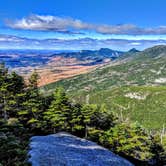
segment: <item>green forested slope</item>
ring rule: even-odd
[[[78,101],[85,103],[88,97],[88,99],[90,103],[94,103],[99,105],[104,104],[111,110],[115,112],[118,116],[124,120],[128,120],[129,119],[133,121],[137,121],[138,122],[148,129],[162,129],[163,125],[166,125],[166,87],[162,86],[153,87],[151,86],[127,86],[129,87],[114,88],[110,90],[98,91],[99,92],[91,91],[88,96],[88,92],[84,93],[74,93],[73,92],[72,97]]]
[[[87,74],[83,74],[72,78],[53,83],[41,88],[41,90],[50,93],[58,86],[63,86],[68,92],[72,96],[76,98],[80,98],[81,101],[85,101],[86,94],[90,94],[90,102],[100,104],[104,103],[112,109],[118,113],[123,111],[123,116],[128,117],[135,121],[139,122],[148,128],[157,129],[162,128],[163,124],[166,123],[166,87],[165,89],[166,81],[166,46],[156,46],[145,50],[141,52],[133,53],[128,54],[119,60],[111,64],[97,69]],[[142,94],[146,96],[145,99],[133,99],[129,97],[123,96],[127,93],[137,93],[137,91]]]
[[[133,123],[125,118],[124,113],[120,110],[121,116],[119,116],[118,111],[114,113],[110,109],[115,110],[114,103],[117,108],[116,101],[121,105],[128,103],[123,101],[124,96],[131,98],[131,92],[124,88],[120,92],[116,91],[109,94],[109,91],[90,91],[89,94],[81,94],[81,90],[76,93],[67,93],[74,97],[69,98],[64,90],[60,88],[56,88],[54,94],[50,96],[46,96],[42,93],[39,93],[39,90],[37,86],[38,76],[36,72],[31,75],[26,84],[22,77],[13,72],[11,74],[2,62],[0,65],[0,165],[5,166],[19,166],[28,165],[27,161],[28,159],[28,143],[30,140],[31,136],[38,135],[46,135],[52,133],[56,133],[60,131],[65,131],[80,137],[84,137],[90,140],[94,141],[131,161],[135,165],[141,166],[150,165],[148,164],[162,166],[166,164],[166,158],[165,147],[166,141],[164,132],[148,132],[138,123]],[[166,90],[162,88],[155,90],[144,89],[138,93],[134,86],[131,90],[135,93],[136,99],[145,100],[151,91],[158,94]],[[87,104],[83,104],[78,102],[79,95],[86,99]],[[90,101],[102,105],[88,104]],[[107,105],[108,109],[102,104],[104,101]],[[164,114],[159,114],[163,117],[164,117]],[[127,105],[122,106],[127,108]],[[161,99],[159,101],[163,103]],[[112,101],[113,103],[109,106]]]
[[[117,87],[127,85],[166,85],[166,46],[155,46],[155,47],[147,49],[146,50],[139,53],[132,53],[128,56],[122,60],[120,60],[103,67],[101,67],[87,74],[83,74],[72,78],[53,83],[41,88],[42,90],[46,90],[51,92],[56,86],[63,86],[69,91],[81,91],[89,89],[92,89],[96,91],[101,90],[112,89],[110,88]]]

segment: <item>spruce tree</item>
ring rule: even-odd
[[[19,93],[23,93],[22,92],[24,88],[24,83],[23,78],[15,73],[16,72],[9,73],[7,68],[5,67],[4,63],[1,63],[0,66],[0,102],[1,114],[1,118],[3,115],[3,118],[5,121],[12,117],[16,116],[17,112],[19,108],[18,103],[19,103],[17,99]]]
[[[60,131],[58,130],[63,130],[67,131],[71,129],[70,127],[71,113],[71,105],[69,101],[68,100],[68,96],[67,98],[66,94],[62,88],[57,88],[55,92],[54,93],[54,98],[49,108],[44,114],[44,119],[48,122],[50,126],[53,130],[53,132]]]
[[[77,134],[79,133],[79,136],[83,136],[82,131],[83,133],[84,126],[84,122],[83,122],[84,120],[83,115],[81,111],[82,111],[82,105],[80,104],[73,104],[71,114],[71,118],[70,122],[71,130],[72,133]]]
[[[96,109],[96,105],[91,105],[93,104],[89,105],[91,104],[87,104],[82,107],[82,112],[81,110],[83,118],[83,123],[85,131],[85,138],[89,137],[88,136],[88,128],[90,124],[92,116],[94,113]]]
[[[36,71],[34,71],[30,77],[29,79],[28,86],[26,89],[26,93],[22,94],[23,100],[24,100],[22,104],[22,108],[19,112],[20,120],[28,127],[32,130],[36,129],[41,127],[41,123],[40,118],[43,110],[42,109],[42,101],[41,97],[39,93],[38,86],[38,79],[39,77]]]

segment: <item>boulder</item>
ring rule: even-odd
[[[30,156],[29,161],[32,165],[33,166],[132,166],[132,164],[128,161],[106,149],[100,146],[93,142],[83,139],[77,137],[66,133],[57,133],[59,134],[55,134],[44,136],[35,136],[31,138],[30,149],[29,154]]]

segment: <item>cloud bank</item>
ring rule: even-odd
[[[6,23],[7,26],[14,29],[30,30],[39,31],[52,31],[62,33],[80,33],[79,31],[83,30],[84,31],[88,30],[89,31],[94,31],[98,33],[105,34],[109,34],[128,35],[162,35],[166,34],[166,26],[161,26],[154,28],[151,27],[147,28],[138,27],[138,26],[130,24],[116,25],[114,25],[94,24],[81,21],[81,20],[68,17],[62,17],[47,15],[38,15],[34,14],[27,17],[21,19],[13,20],[7,20]]]
[[[159,45],[166,44],[166,40],[136,40],[116,39],[94,39],[90,38],[70,39],[45,39],[41,40],[37,39],[24,38],[10,35],[5,35],[1,34],[0,37],[0,48],[11,49],[45,49],[64,50],[74,50],[72,49],[79,50],[89,49],[91,50],[103,48],[109,48],[119,50],[128,50],[132,48],[135,48],[141,50],[155,45]]]

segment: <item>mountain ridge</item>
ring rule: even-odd
[[[77,52],[73,52],[65,53],[66,52],[59,54],[54,54],[57,55],[67,57],[78,58],[76,59],[83,60],[96,60],[108,58],[116,59],[117,58],[120,56],[121,56],[126,52],[114,50],[107,48],[101,48],[98,50],[82,50]]]
[[[79,75],[69,79],[65,79],[43,87],[41,87],[41,91],[49,94],[53,92],[56,87],[63,86],[65,89],[74,100],[86,103],[87,100],[86,97],[89,96],[89,102],[95,104],[105,104],[113,111],[120,114],[124,108],[124,117],[130,117],[133,121],[137,121],[148,129],[161,129],[165,121],[166,115],[164,112],[164,106],[166,105],[164,92],[165,92],[166,80],[166,46],[156,46],[140,52],[129,54],[104,66],[96,68],[96,69],[86,74]],[[156,117],[160,118],[160,123],[154,118]],[[151,116],[151,119],[146,119]],[[111,97],[113,101],[111,103]],[[113,104],[117,102],[117,105]],[[114,109],[110,108],[113,106]],[[114,94],[113,96],[110,94]],[[132,109],[132,113],[130,112]]]
[[[156,79],[165,78],[166,76],[166,64],[165,66],[166,60],[166,46],[156,46],[151,48],[150,48],[140,52],[128,54],[129,53],[124,54],[124,59],[123,57],[115,61],[111,62],[108,64],[98,68],[89,73],[81,75],[76,76],[70,79],[64,80],[60,80],[62,81],[56,83],[56,82],[46,86],[48,90],[49,89],[53,88],[56,84],[64,83],[65,85],[68,84],[68,89],[70,92],[70,80],[72,81],[71,82],[78,80],[79,80],[81,86],[81,82],[83,83],[82,86],[76,87],[79,88],[79,89],[84,86],[88,86],[88,84],[94,85],[92,84],[95,82],[101,86],[101,90],[102,88],[106,89],[102,86],[101,82],[112,81],[113,81],[112,84],[108,84],[107,87],[108,88],[115,85],[116,84],[121,86],[124,85],[156,85]],[[155,49],[156,56],[152,55]],[[156,53],[159,48],[159,52],[158,54]],[[164,51],[160,50],[161,47]]]

